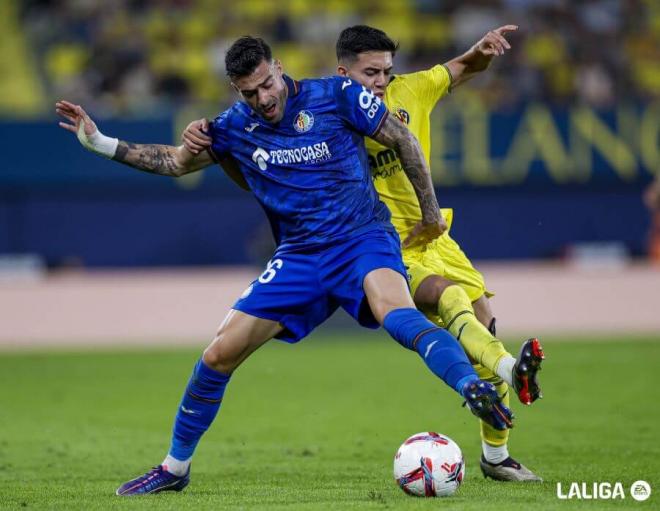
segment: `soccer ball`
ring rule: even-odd
[[[434,432],[422,432],[409,437],[398,450],[394,459],[394,478],[401,489],[409,495],[432,497],[437,496],[449,496],[454,494],[463,481],[465,469],[462,453],[458,445],[448,437]]]

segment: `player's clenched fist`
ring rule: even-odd
[[[403,247],[405,248],[417,245],[425,245],[442,235],[448,228],[446,221],[441,215],[437,221],[430,223],[425,223],[421,221],[417,223],[411,232],[403,242]]]
[[[198,154],[212,145],[212,138],[208,135],[209,123],[207,119],[203,118],[190,122],[182,134],[182,140],[185,148],[193,154]]]

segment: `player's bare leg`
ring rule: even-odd
[[[503,405],[493,385],[479,379],[463,350],[455,338],[426,319],[420,311],[415,308],[404,276],[391,268],[379,268],[368,273],[363,282],[363,288],[374,317],[388,332],[392,337],[405,347],[420,354],[429,369],[465,398],[471,412],[498,430],[506,429],[512,427],[512,415],[509,409]]]
[[[496,336],[496,327],[495,318],[490,305],[490,301],[485,294],[472,302],[473,309],[476,317],[482,325],[483,325],[491,332],[493,336]]]
[[[215,337],[209,346],[205,349],[202,359],[208,366],[219,372],[231,373],[251,354],[282,330],[282,326],[277,322],[252,316],[240,311],[232,309],[221,324]]]
[[[145,474],[125,483],[116,491],[117,495],[138,495],[156,493],[163,491],[181,491],[189,484],[191,458],[199,440],[213,421],[219,409],[225,389],[231,375],[248,356],[283,329],[277,322],[255,317],[236,310],[231,310],[221,325],[215,337],[196,365],[183,397],[176,418],[171,448],[163,463]]]
[[[414,308],[415,305],[411,297],[405,280],[401,274],[389,268],[382,268],[370,272],[364,279],[363,287],[373,314],[377,321],[382,325],[387,314],[396,309],[403,308]]]

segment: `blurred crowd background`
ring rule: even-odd
[[[263,213],[250,196],[241,192],[215,167],[176,180],[150,176],[102,159],[83,150],[71,134],[58,128],[53,103],[60,97],[83,105],[106,134],[135,142],[179,143],[181,130],[194,118],[215,116],[238,98],[229,86],[224,67],[224,52],[237,37],[248,34],[264,36],[291,76],[299,78],[333,74],[336,64],[334,49],[337,36],[344,27],[363,22],[381,28],[400,43],[394,71],[400,73],[431,67],[465,52],[489,30],[505,24],[517,24],[521,29],[508,35],[512,48],[485,72],[441,101],[431,116],[431,167],[441,206],[456,208],[452,233],[472,260],[572,259],[620,264],[649,255],[660,263],[660,184],[649,186],[660,170],[660,3],[655,0],[147,0],[0,0],[0,52],[4,71],[0,77],[0,139],[7,148],[0,177],[0,257],[30,254],[47,266],[114,267],[239,264],[262,264],[270,255],[273,243]]]
[[[558,104],[581,102],[598,107],[609,107],[618,100],[647,100],[660,94],[660,3],[653,0],[478,0],[327,0],[320,2],[305,0],[20,0],[15,19],[5,16],[0,24],[18,23],[16,36],[24,38],[31,51],[28,59],[18,51],[3,56],[16,72],[4,75],[2,80],[16,81],[15,90],[31,97],[23,101],[5,98],[5,107],[14,114],[38,111],[51,104],[53,98],[74,97],[94,110],[108,115],[161,116],[184,104],[197,102],[224,103],[233,100],[224,76],[224,52],[235,38],[245,34],[259,34],[271,43],[288,72],[296,78],[333,74],[335,66],[334,44],[341,28],[361,22],[382,28],[402,44],[395,66],[398,72],[428,67],[464,52],[488,30],[507,23],[520,25],[520,33],[509,36],[514,46],[493,72],[474,85],[488,104],[504,104],[535,100]],[[25,80],[38,84],[25,87]]]

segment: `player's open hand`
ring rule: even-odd
[[[503,55],[505,51],[511,49],[511,47],[505,36],[507,33],[518,30],[518,26],[514,25],[504,25],[487,33],[484,37],[475,44],[474,50],[483,55],[490,58]]]
[[[97,126],[80,105],[76,105],[64,100],[56,101],[56,113],[68,122],[59,121],[59,126],[73,133],[77,134],[80,139],[81,130],[87,138],[97,132]]]
[[[212,143],[212,139],[208,134],[209,123],[207,119],[203,118],[191,122],[185,129],[182,135],[183,144],[188,151],[195,155],[196,155],[210,147]]]
[[[403,242],[403,247],[407,248],[412,246],[425,245],[442,235],[448,228],[446,221],[441,215],[438,220],[430,223],[426,223],[422,221],[418,222],[410,233]]]

